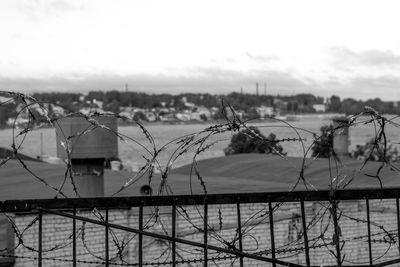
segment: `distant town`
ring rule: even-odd
[[[383,101],[378,98],[363,101],[350,98],[342,99],[336,95],[326,98],[309,94],[299,94],[287,96],[280,95],[252,94],[245,94],[238,92],[234,92],[227,95],[221,95],[186,93],[177,95],[167,94],[150,94],[137,92],[112,90],[114,91],[91,91],[87,94],[73,93],[35,93],[31,96],[41,103],[48,111],[50,117],[67,112],[80,112],[87,115],[97,113],[104,113],[111,112],[135,120],[145,122],[189,122],[217,120],[224,118],[221,108],[222,101],[232,107],[237,115],[243,119],[262,119],[274,117],[283,118],[298,114],[321,113],[335,113],[356,114],[362,111],[365,106],[371,107],[381,114],[400,114],[399,101]],[[0,127],[12,126],[17,117],[17,123],[26,122],[30,116],[43,117],[43,110],[37,106],[31,106],[30,111],[26,110],[17,115],[18,110],[23,109],[23,105],[15,101],[4,91],[0,96]]]

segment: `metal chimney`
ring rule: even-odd
[[[333,119],[333,126],[335,130],[333,134],[333,149],[335,152],[339,157],[344,156],[348,156],[349,154],[348,147],[349,149],[349,129],[348,122],[349,124],[349,119],[345,117],[337,117]]]
[[[99,197],[104,196],[104,164],[106,158],[118,157],[118,140],[116,134],[108,130],[101,127],[95,127],[83,117],[68,117],[57,121],[56,126],[57,157],[67,160],[67,153],[65,147],[67,143],[69,149],[74,179],[78,192],[83,197]],[[114,117],[93,117],[100,125],[104,125],[116,132],[117,130],[117,119]],[[82,132],[89,130],[86,134]]]

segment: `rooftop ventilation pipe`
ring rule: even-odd
[[[62,159],[66,160],[68,158],[67,154],[66,145],[67,145],[70,155],[74,180],[78,192],[81,197],[100,197],[104,196],[104,162],[108,158],[118,157],[118,142],[117,135],[112,131],[117,132],[117,119],[114,117],[93,117],[99,124],[106,126],[109,130],[104,127],[97,127],[83,117],[75,116],[77,117],[66,117],[56,122],[56,130],[57,156]]]
[[[349,140],[349,119],[345,117],[337,117],[333,119],[333,126],[335,130],[333,134],[333,150],[335,151],[336,155],[340,157],[347,156],[349,155],[349,149],[348,151],[350,141]]]

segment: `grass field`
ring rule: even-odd
[[[209,193],[245,192],[272,191],[286,190],[293,185],[298,177],[298,171],[303,153],[302,143],[298,142],[286,142],[282,144],[289,157],[285,159],[278,157],[259,155],[240,155],[211,159],[225,155],[222,150],[228,145],[232,133],[224,133],[210,138],[209,142],[218,141],[214,146],[202,153],[199,159],[209,159],[198,163],[199,170],[206,184]],[[321,126],[330,123],[330,120],[317,117],[305,117],[298,121],[290,122],[290,126],[299,128],[297,132],[281,123],[271,121],[254,124],[266,135],[273,131],[279,138],[298,138],[297,133],[304,139],[304,148],[309,147],[313,140],[312,134],[306,131],[318,133]],[[27,174],[17,161],[6,163],[6,167],[0,168],[0,176],[8,178],[3,181],[4,188],[3,193],[4,197],[15,198],[13,190],[8,193],[7,189],[24,181],[32,183],[27,187],[18,186],[22,189],[17,196],[30,197],[36,196],[34,191],[44,192],[41,197],[52,197],[53,191],[43,191],[44,186]],[[169,184],[175,193],[189,194],[191,189],[198,193],[202,193],[202,187],[196,177],[189,179],[190,166],[182,166],[192,162],[194,151],[190,151],[174,162],[175,169],[169,178]],[[56,149],[55,130],[48,128],[30,132],[23,141],[20,152],[33,157],[40,155],[42,146],[43,154],[56,156]],[[203,124],[161,125],[151,124],[146,127],[153,137],[158,148],[174,139],[185,135],[199,132],[211,125]],[[148,152],[131,141],[119,141],[119,155],[128,169],[136,170],[146,162],[143,156],[148,157]],[[313,161],[308,159],[312,164],[307,167],[305,174],[311,183],[318,188],[326,188],[329,176],[327,164],[322,160]],[[58,186],[65,170],[65,165],[53,165],[45,164],[45,168],[36,162],[27,164],[41,177],[48,178],[52,185]],[[375,127],[371,124],[362,124],[350,129],[351,150],[358,144],[363,144],[375,135]],[[365,176],[364,173],[374,174],[378,166],[374,163],[369,163],[363,173],[357,173],[355,186],[379,186],[378,180]],[[139,127],[125,126],[119,128],[120,133],[138,141],[148,149],[153,149]],[[110,172],[106,175],[111,177],[109,181],[109,194],[116,190],[132,176],[131,172]],[[11,147],[13,135],[12,129],[0,130],[0,147]],[[177,146],[176,141],[171,143],[170,147],[161,153],[158,157],[161,165],[166,166],[169,158]],[[382,175],[384,186],[397,186],[397,178],[396,173],[386,170]],[[149,180],[145,177],[137,182],[128,191],[124,191],[119,195],[131,195],[138,194],[140,185],[144,184]],[[398,129],[390,125],[386,130],[387,138],[395,143],[399,143]],[[351,174],[363,163],[356,160],[344,170]],[[157,174],[151,180],[156,189],[161,180],[161,175]],[[16,140],[17,147],[22,140],[20,136]],[[23,181],[16,177],[23,177]],[[301,127],[307,131],[300,130]]]
[[[22,142],[20,152],[33,157],[40,155],[42,150],[44,155],[56,156],[56,149],[55,130],[51,128],[32,131],[23,139],[19,137],[15,139],[17,147]],[[199,132],[209,126],[208,124],[189,124],[171,125],[149,124],[146,127],[153,137],[158,148],[179,137],[189,134]],[[144,164],[145,160],[142,156],[149,157],[148,152],[130,140],[125,142],[119,141],[119,155],[125,165],[135,169]],[[299,137],[295,131],[283,123],[270,121],[263,123],[254,123],[266,136],[271,132],[276,134],[278,138],[297,138]],[[375,130],[372,124],[350,127],[350,150],[355,148],[356,144],[363,144],[375,135]],[[209,158],[223,156],[223,150],[229,143],[232,133],[223,133],[210,138],[208,142],[219,141],[209,149],[202,153],[199,159]],[[322,117],[314,116],[308,116],[296,121],[289,122],[291,126],[301,128],[319,134],[319,130],[322,125],[330,123],[330,120]],[[129,126],[119,127],[119,132],[137,141],[142,144],[148,149],[152,150],[152,148],[139,127]],[[283,142],[282,145],[289,156],[302,157],[304,154],[301,142]],[[0,146],[10,148],[13,140],[13,133],[12,129],[0,130]],[[168,148],[159,155],[159,159],[162,165],[167,164],[169,158],[177,146],[174,141]],[[190,151],[181,157],[174,163],[174,167],[181,166],[191,162],[195,151]],[[388,139],[395,143],[399,143],[399,129],[389,126],[386,131]],[[313,140],[312,134],[298,129],[298,134],[305,139],[304,144],[305,150],[309,147]]]

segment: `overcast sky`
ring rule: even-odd
[[[123,91],[127,83],[130,90],[153,93],[205,92],[223,94],[242,89],[249,93],[255,93],[256,82],[260,83],[260,93],[264,93],[265,82],[268,94],[290,94],[307,92],[322,96],[336,95],[361,99],[380,97],[385,100],[400,100],[400,15],[400,1],[349,1],[307,1],[275,1],[167,0],[126,1],[18,0],[1,0],[0,5],[0,90],[16,90],[24,92],[41,91],[77,91],[118,89]]]

